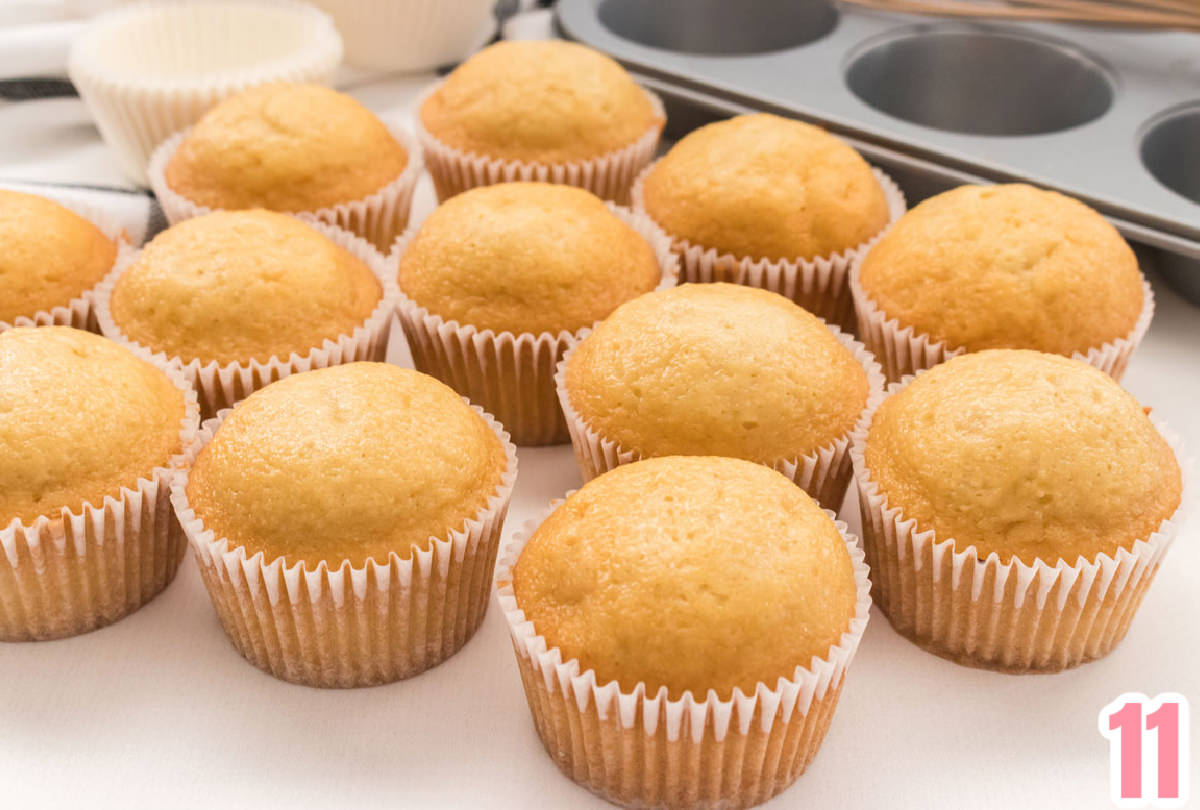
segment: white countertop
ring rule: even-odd
[[[16,808],[301,808],[466,807],[511,808],[608,806],[561,775],[542,749],[531,723],[502,617],[493,604],[478,634],[450,661],[409,681],[368,689],[327,692],[280,682],[247,664],[228,644],[189,554],[175,582],[149,606],[115,625],[72,640],[0,646],[0,805]],[[853,664],[830,733],[809,772],[768,806],[782,808],[1057,808],[1108,808],[1108,744],[1097,732],[1097,712],[1121,693],[1177,691],[1200,702],[1200,519],[1193,519],[1178,538],[1123,643],[1106,659],[1054,676],[1011,676],[964,668],[923,652],[896,634],[877,609]],[[1193,455],[1200,446],[1200,313],[1153,277],[1158,313],[1124,380],[1127,388],[1184,437]],[[115,180],[78,101],[46,101],[78,146],[72,156],[37,152],[38,134],[21,128],[17,106],[0,109],[0,179],[79,180],[79,165],[88,165],[92,183]],[[520,474],[505,534],[580,481],[569,446],[520,450]],[[366,85],[353,92],[381,112],[404,109],[428,76]],[[1194,793],[1199,792],[1200,721],[1192,727]],[[419,215],[432,208],[432,191],[426,179],[418,193]],[[857,504],[852,498],[844,515],[857,531]],[[407,364],[407,352],[394,341],[393,360]]]

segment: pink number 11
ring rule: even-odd
[[[1164,692],[1153,700],[1139,693],[1125,693],[1102,710],[1099,717],[1099,731],[1110,741],[1111,759],[1110,772],[1111,798],[1118,807],[1182,807],[1187,800],[1188,756],[1188,703],[1181,694]],[[1145,781],[1153,781],[1153,791],[1143,790]],[[1149,780],[1143,780],[1143,770],[1154,776]]]

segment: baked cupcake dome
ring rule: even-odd
[[[812,125],[767,114],[742,115],[707,125],[684,137],[643,175],[641,191],[644,208],[672,237],[737,257],[778,260],[815,259],[855,248],[880,233],[889,221],[888,199],[868,164],[845,142]]]
[[[627,806],[752,806],[788,787],[815,755],[836,707],[846,668],[864,628],[869,605],[867,573],[859,549],[809,497],[775,471],[743,460],[707,457],[663,457],[623,466],[595,479],[554,509],[526,541],[517,535],[498,568],[499,601],[509,621],[520,670],[536,726],[547,749],[564,773],[611,801]]]
[[[20,319],[32,321],[41,313],[47,313],[58,307],[65,307],[97,285],[115,265],[119,246],[90,221],[64,206],[43,197],[0,188],[0,243],[4,246],[0,254],[0,324],[12,324]]]
[[[555,365],[575,333],[611,313],[618,305],[673,278],[675,266],[664,237],[649,222],[577,188],[539,183],[509,183],[472,189],[448,201],[433,212],[410,241],[402,239],[395,248],[399,255],[398,282],[402,295],[400,315],[418,369],[431,373],[497,416],[519,444],[544,444],[566,441],[567,435],[553,385]]]
[[[452,655],[472,636],[485,615],[497,546],[516,473],[516,453],[497,423],[435,380],[416,371],[380,363],[355,363],[293,375],[252,395],[227,414],[184,481],[178,481],[171,495],[215,608],[232,643],[248,661],[282,679],[321,687],[358,687],[413,676]],[[269,603],[256,594],[272,593]]]
[[[590,453],[589,432],[636,458],[675,455],[713,455],[740,458],[779,468],[841,441],[840,464],[804,487],[831,509],[839,509],[849,478],[848,436],[867,405],[870,388],[869,374],[847,338],[839,338],[819,319],[774,292],[722,283],[684,286],[646,294],[621,306],[570,352],[564,363],[561,395],[578,421],[574,436],[584,456],[594,459],[585,475],[604,471],[606,452]],[[875,370],[875,385],[882,386],[882,376]]]
[[[864,517],[864,543],[877,586],[876,600],[897,629],[931,651],[964,663],[1009,671],[1054,671],[1105,655],[1121,640],[1174,534],[1173,518],[1181,502],[1182,475],[1172,448],[1135,400],[1106,375],[1081,361],[1025,350],[987,350],[957,357],[922,373],[887,399],[856,433],[855,463]],[[931,616],[928,605],[946,606]]]
[[[1112,225],[1083,203],[1055,192],[1016,184],[992,186],[963,186],[928,199],[903,216],[863,259],[857,277],[861,297],[869,300],[881,319],[895,319],[894,332],[908,327],[931,342],[943,342],[948,350],[977,351],[992,348],[1031,349],[1063,355],[1084,354],[1104,344],[1131,336],[1145,305],[1142,279],[1134,253]],[[902,367],[893,377],[916,369]],[[863,329],[871,346],[871,329]]]
[[[450,147],[477,155],[523,162],[560,163],[593,158],[630,145],[664,123],[647,94],[620,65],[600,52],[578,44],[561,41],[507,41],[494,44],[478,52],[449,74],[444,83],[424,101],[418,113],[425,131]]]
[[[184,549],[176,525],[161,507],[166,501],[171,472],[187,449],[197,426],[194,399],[189,402],[182,383],[117,344],[93,334],[63,326],[15,328],[0,334],[0,543],[6,552],[0,559],[0,640],[59,638],[84,632],[111,622],[141,606],[171,581]]]

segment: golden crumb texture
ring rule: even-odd
[[[461,529],[482,510],[499,487],[507,464],[504,447],[491,427],[450,388],[422,373],[382,363],[359,362],[293,375],[257,391],[234,408],[199,455],[186,485],[189,503],[204,524],[233,548],[244,547],[248,558],[262,551],[265,563],[284,556],[287,563],[363,566],[369,558],[386,565],[392,552],[404,559]]]
[[[448,200],[428,217],[400,259],[398,275],[399,288],[413,301],[446,320],[498,332],[531,333],[577,331],[609,315],[619,304],[658,286],[662,271],[652,247],[639,233],[616,216],[601,199],[582,189],[541,183],[509,183],[472,189]]]
[[[644,682],[651,696],[664,685],[673,699],[688,691],[702,700],[710,689],[727,700],[736,686],[749,695],[760,682],[774,689],[779,678],[793,678],[796,667],[809,667],[814,657],[824,658],[848,628],[856,607],[856,583],[849,553],[832,520],[799,488],[774,470],[742,460],[712,457],[665,457],[623,465],[591,481],[561,504],[534,533],[514,566],[512,583],[517,605],[551,647],[561,648],[565,660],[578,659],[583,669],[594,669],[600,684],[615,680],[624,691]]]
[[[1104,373],[1078,360],[1026,350],[989,350],[960,356],[919,375],[907,388],[886,400],[873,417],[865,444],[865,463],[883,495],[922,531],[933,529],[939,540],[953,539],[957,552],[974,545],[981,560],[995,552],[1004,563],[1015,557],[1026,563],[1090,560],[1148,538],[1180,505],[1182,483],[1179,463],[1138,402]]]
[[[66,305],[100,282],[114,266],[118,246],[102,233],[96,225],[67,208],[41,196],[0,189],[0,321],[12,323],[18,317],[31,318],[39,312]]]
[[[861,265],[861,288],[886,315],[951,347],[975,351],[992,348],[1032,349],[1069,356],[1129,335],[1144,307],[1142,279],[1134,253],[1112,225],[1085,204],[1064,195],[1020,184],[989,186],[963,186],[928,199],[909,211],[871,250]]]
[[[117,281],[109,301],[112,320],[126,337],[150,348],[187,361],[245,362],[302,355],[326,341],[351,333],[369,317],[383,296],[380,282],[365,263],[314,228],[288,216],[259,209],[215,213],[183,221],[155,237]]]
[[[825,257],[860,246],[882,231],[890,217],[884,190],[863,158],[845,142],[813,125],[768,114],[738,116],[701,127],[680,140],[646,175],[642,189],[645,211],[674,237],[739,257],[792,261]]]
[[[270,84],[249,89],[217,104],[197,122],[168,163],[165,174],[168,187],[194,203],[214,209],[242,209],[259,207],[281,212],[307,212],[359,200],[377,192],[400,176],[410,160],[404,148],[375,115],[349,96],[316,84]]]
[[[86,502],[100,507],[105,496],[119,496],[122,487],[131,487],[181,451],[181,431],[187,408],[184,394],[162,370],[142,360],[118,344],[93,334],[63,326],[19,328],[0,333],[0,529],[16,518],[29,525],[42,514],[56,518],[63,508],[78,512]]]
[[[496,43],[480,51],[450,73],[443,84],[425,100],[419,112],[422,125],[429,134],[450,147],[491,158],[544,163],[561,163],[596,158],[633,144],[663,123],[647,96],[624,69],[609,57],[582,45],[561,41],[509,41]]]
[[[820,319],[773,292],[731,284],[693,284],[643,295],[621,306],[576,347],[566,367],[565,382],[569,400],[581,419],[596,432],[643,456],[690,455],[730,456],[768,464],[805,456],[849,433],[866,405],[869,389],[866,370]]]

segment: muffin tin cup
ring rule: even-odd
[[[113,267],[101,282],[61,305],[48,310],[41,310],[29,316],[18,316],[11,323],[0,320],[0,332],[16,327],[63,325],[96,333],[100,332],[95,310],[95,300],[101,286],[116,269],[125,265],[134,249],[129,242],[124,228],[118,220],[100,208],[73,201],[58,202],[91,222],[109,239],[117,244],[117,252]]]
[[[146,183],[146,166],[155,147],[175,132],[189,126],[220,100],[250,87],[272,82],[330,83],[342,56],[342,40],[328,16],[306,4],[287,0],[255,0],[245,3],[228,0],[214,0],[202,3],[150,2],[127,5],[99,17],[73,42],[67,71],[124,172],[139,183]],[[274,51],[267,60],[258,55]]]
[[[223,628],[236,650],[257,667],[282,680],[317,687],[346,688],[376,685],[414,676],[448,659],[472,637],[485,616],[499,541],[517,473],[516,451],[503,427],[482,409],[472,405],[505,447],[506,467],[500,483],[483,507],[460,528],[432,540],[427,550],[414,549],[406,560],[393,551],[384,563],[371,559],[361,566],[296,563],[288,564],[283,556],[267,562],[261,551],[249,556],[244,547],[214,535],[188,503],[186,473],[175,480],[169,494]],[[231,410],[226,410],[201,428],[199,445],[207,444]]]
[[[383,361],[386,355],[398,294],[394,264],[364,239],[335,226],[316,221],[305,220],[308,225],[344,248],[369,267],[382,287],[380,300],[366,320],[351,332],[327,339],[303,354],[294,352],[285,358],[273,356],[265,362],[255,359],[225,363],[195,359],[188,361],[146,347],[127,337],[113,319],[110,306],[112,292],[121,274],[141,255],[132,249],[97,289],[95,304],[96,316],[101,334],[124,345],[152,354],[157,362],[180,369],[198,393],[201,415],[209,418],[269,384],[295,373],[358,361]]]
[[[556,394],[555,376],[558,363],[569,347],[579,340],[587,330],[520,334],[482,330],[434,315],[400,291],[398,312],[416,368],[435,377],[494,414],[503,423],[518,445],[545,445],[565,443],[570,437]],[[609,210],[637,231],[653,248],[663,275],[657,290],[676,285],[679,262],[670,250],[669,239],[647,218],[609,202]],[[389,262],[395,270],[415,233],[411,232],[398,239]]]
[[[574,659],[564,660],[560,648],[550,647],[518,605],[511,583],[511,572],[531,534],[563,500],[555,500],[541,517],[527,523],[502,550],[496,571],[498,601],[506,619],[534,724],[547,752],[566,776],[613,803],[631,807],[744,808],[763,802],[789,786],[815,757],[834,714],[846,673],[868,622],[871,603],[869,571],[856,538],[831,514],[849,552],[857,585],[856,609],[847,630],[824,657],[816,657],[773,684],[759,682],[749,695],[736,688],[727,700],[712,690],[700,698],[687,691],[678,699],[670,699],[665,686],[652,695],[643,682],[626,691],[615,681],[599,684],[594,671]]]
[[[532,181],[579,187],[607,200],[624,205],[629,203],[631,187],[639,173],[653,159],[666,121],[665,112],[661,99],[649,90],[645,91],[657,116],[657,123],[630,145],[594,158],[562,163],[540,163],[493,158],[458,149],[442,142],[429,133],[422,124],[420,112],[425,100],[439,88],[435,87],[419,98],[413,118],[415,129],[440,203],[471,188],[507,182]]]
[[[935,366],[966,351],[960,347],[951,348],[943,341],[935,341],[930,335],[918,332],[911,326],[902,326],[897,318],[889,318],[862,288],[859,279],[859,265],[857,261],[850,273],[850,287],[857,319],[859,336],[881,362],[889,382],[896,382],[904,377]],[[1152,286],[1143,278],[1144,305],[1130,334],[1082,352],[1075,352],[1072,356],[1102,370],[1118,381],[1123,376],[1131,356],[1149,328],[1155,311],[1155,301]]]
[[[974,546],[958,552],[952,539],[939,540],[933,530],[921,530],[896,507],[891,507],[872,478],[864,457],[866,436],[874,414],[874,408],[856,426],[851,452],[861,508],[864,546],[874,582],[873,597],[896,631],[926,650],[961,664],[1010,673],[1055,672],[1103,657],[1122,640],[1195,495],[1191,463],[1178,436],[1161,423],[1155,425],[1178,459],[1184,480],[1180,507],[1149,536],[1112,555],[1101,554],[1094,558],[1028,564],[1015,558],[1004,564],[994,552],[981,561]],[[915,378],[888,386],[889,397],[904,388]]]
[[[179,452],[128,487],[121,487],[116,496],[106,496],[100,504],[85,503],[77,510],[63,509],[27,524],[16,518],[0,531],[0,641],[28,641],[58,639],[82,634],[112,623],[141,608],[171,583],[186,550],[183,534],[170,505],[170,487],[194,459],[198,449],[199,413],[195,392],[178,369],[163,367],[143,351],[134,351],[140,358],[162,368],[185,397],[186,408],[179,432]]]
[[[404,232],[409,220],[413,196],[424,166],[419,145],[403,127],[389,124],[388,131],[402,144],[409,161],[399,176],[376,192],[361,199],[311,211],[285,212],[298,218],[320,222],[354,233],[372,243],[380,251],[386,253],[396,238]],[[197,204],[169,187],[166,178],[167,166],[189,131],[183,131],[172,136],[155,150],[148,168],[150,186],[159,201],[171,225],[218,210]]]
[[[895,182],[877,167],[871,169],[884,191],[889,212],[888,224],[864,244],[829,256],[812,259],[776,260],[739,256],[696,244],[663,228],[671,237],[674,250],[681,260],[680,283],[728,282],[767,290],[783,295],[810,312],[848,332],[854,331],[854,310],[848,284],[850,269],[906,211],[905,197]],[[645,207],[643,188],[645,180],[656,164],[650,164],[636,179],[632,191],[634,210],[650,216]]]
[[[768,465],[790,479],[809,494],[825,509],[836,512],[840,510],[853,473],[849,453],[851,439],[848,431],[810,454],[790,459],[782,459]],[[643,458],[638,452],[624,448],[619,442],[598,432],[572,406],[565,379],[567,363],[578,344],[577,341],[564,355],[557,368],[555,380],[559,403],[564,414],[577,461],[585,482],[621,465],[634,462]],[[828,326],[842,345],[851,352],[867,373],[869,392],[863,411],[874,409],[882,399],[886,382],[880,365],[865,346],[836,327]],[[589,333],[586,329],[580,336],[580,343]]]

